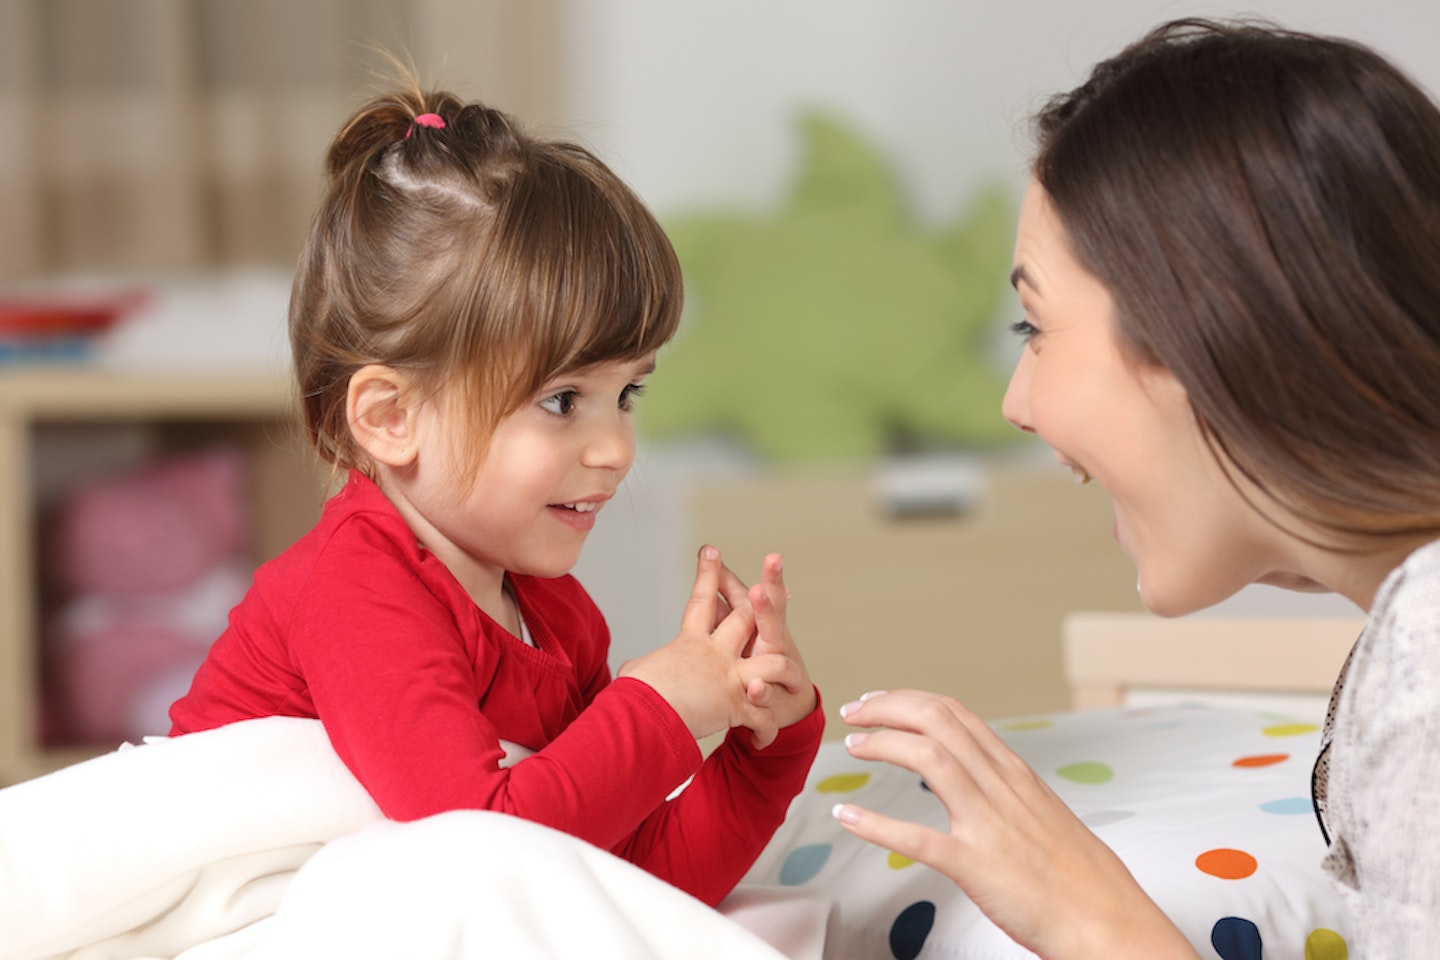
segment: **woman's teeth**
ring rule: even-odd
[[[574,503],[559,504],[559,506],[565,509],[573,510],[577,512],[588,513],[598,510],[600,504],[597,502],[578,502]]]

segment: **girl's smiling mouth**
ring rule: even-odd
[[[556,519],[583,533],[593,529],[598,513],[605,503],[605,498],[556,503],[548,505],[548,509]]]

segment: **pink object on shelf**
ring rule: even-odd
[[[59,512],[52,539],[51,572],[59,584],[71,592],[143,592],[173,590],[196,580],[244,547],[248,520],[243,511],[245,472],[242,454],[231,448],[216,448],[198,453],[172,457],[125,476],[103,480],[77,492]]]
[[[169,731],[168,705],[185,693],[206,652],[206,647],[181,636],[147,625],[140,629],[117,627],[60,649],[54,659],[56,681],[53,692],[60,737],[69,742],[116,745],[125,741],[137,741],[145,735],[164,735]]]

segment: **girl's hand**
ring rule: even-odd
[[[707,545],[700,553],[696,579],[684,612],[679,636],[663,647],[622,665],[616,673],[645,681],[674,708],[697,739],[741,725],[753,730],[758,746],[772,742],[779,728],[773,710],[766,704],[752,702],[745,694],[750,683],[797,683],[794,664],[785,657],[746,657],[756,634],[756,616],[741,580],[722,566],[718,550]],[[729,613],[720,614],[724,603]]]
[[[835,807],[837,821],[863,839],[925,864],[950,877],[987,916],[1020,944],[1045,958],[1197,957],[1188,941],[1138,885],[1118,857],[1083,824],[1062,801],[986,724],[958,702],[940,695],[909,690],[870,694],[841,708],[841,716],[851,724],[875,729],[846,737],[847,749],[856,758],[889,762],[917,773],[945,807],[950,821],[946,833],[846,804]]]
[[[777,668],[775,679],[768,679],[757,671],[747,682],[747,695],[754,705],[770,707],[780,728],[792,725],[810,714],[816,707],[816,692],[802,658],[788,627],[787,610],[790,593],[783,576],[783,559],[780,554],[769,554],[763,562],[761,581],[749,589],[748,597],[756,617],[757,634],[748,654],[757,667],[768,658],[782,658],[791,664],[790,668]]]

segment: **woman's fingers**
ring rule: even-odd
[[[882,727],[908,731],[933,738],[951,749],[966,753],[979,751],[994,760],[1007,762],[1013,752],[986,723],[964,705],[952,698],[925,691],[909,690],[871,692],[840,708],[841,716],[846,722],[859,727]]]
[[[943,832],[911,822],[895,819],[855,805],[841,803],[832,808],[832,816],[848,830],[863,839],[882,848],[933,868],[943,867],[954,854],[954,839]]]

